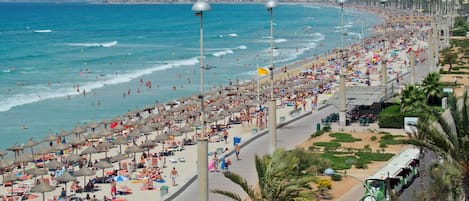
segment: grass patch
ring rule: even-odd
[[[361,141],[361,139],[359,138],[354,138],[351,134],[343,133],[332,133],[328,135],[331,137],[337,138],[336,139],[332,141],[336,142],[350,142]]]
[[[327,148],[338,148],[342,145],[338,142],[314,142],[313,145],[315,146],[319,146]]]
[[[322,154],[321,153],[321,158],[330,160],[332,163],[331,168],[335,170],[341,170],[350,169],[352,165],[351,163],[346,163],[347,160],[352,160],[356,161],[359,159],[355,156],[351,155],[342,156],[338,156],[331,152],[327,152]]]

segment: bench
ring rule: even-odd
[[[294,117],[300,114],[300,113],[302,109],[301,108],[297,108],[297,109],[290,111],[289,114],[290,116]]]

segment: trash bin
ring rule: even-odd
[[[252,128],[251,130],[253,135],[257,133],[258,131],[258,129],[256,128]]]
[[[280,116],[280,123],[284,123],[286,120],[285,116]]]
[[[164,185],[160,187],[160,193],[161,197],[164,197],[167,193],[168,195],[168,191],[169,187]]]
[[[321,130],[321,126],[320,123],[317,123],[316,126],[316,132],[319,132]]]
[[[234,147],[235,145],[240,143],[241,142],[241,138],[239,137],[234,137],[233,139],[233,143]]]

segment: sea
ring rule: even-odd
[[[58,133],[63,129],[70,131],[77,123],[83,126],[92,121],[110,120],[125,113],[157,103],[163,103],[183,96],[187,97],[200,92],[200,68],[199,64],[200,46],[200,17],[193,14],[189,4],[128,5],[37,3],[0,3],[0,141],[0,149],[4,149],[16,143],[23,144],[31,138],[38,142],[50,133]],[[257,80],[256,66],[268,66],[270,62],[270,16],[263,4],[211,4],[212,10],[203,13],[204,47],[204,62],[209,68],[205,72],[205,90],[226,85],[230,82]],[[274,48],[274,63],[278,67],[321,54],[340,46],[340,8],[309,4],[281,4],[273,10]],[[371,33],[372,27],[379,22],[378,16],[346,8],[344,14],[345,44],[357,43]]]

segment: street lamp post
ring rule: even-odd
[[[195,15],[200,17],[200,93],[199,97],[201,100],[201,119],[200,117],[201,125],[201,137],[198,138],[197,147],[197,169],[198,179],[199,197],[199,201],[208,201],[208,139],[205,134],[204,107],[204,66],[203,59],[204,61],[203,42],[203,12],[211,10],[210,6],[207,2],[201,1],[195,2],[192,7],[192,11],[196,14]]]
[[[277,138],[276,105],[276,100],[274,94],[274,71],[273,50],[274,50],[273,43],[273,8],[275,8],[278,4],[278,2],[274,0],[268,0],[265,5],[266,8],[270,15],[270,66],[269,68],[271,76],[270,75],[271,86],[271,90],[269,106],[269,117],[268,122],[269,120],[268,128],[270,139],[269,153],[273,154],[275,150],[277,147]]]
[[[338,0],[339,3],[341,7],[341,37],[340,35],[341,45],[340,50],[342,58],[342,64],[340,69],[339,70],[339,126],[343,128],[344,127],[346,126],[346,82],[346,77],[345,79],[346,74],[345,57],[343,56],[344,50],[345,52],[344,45],[344,23],[343,14],[344,8],[343,6],[345,2],[345,0]]]
[[[383,41],[382,39],[383,45],[383,50],[382,59],[381,78],[381,84],[384,88],[384,97],[386,100],[387,96],[387,73],[386,54],[387,53],[386,46],[386,39],[387,23],[386,18],[384,22],[383,35]],[[383,12],[385,12],[387,0],[380,0],[380,1],[383,6]]]

